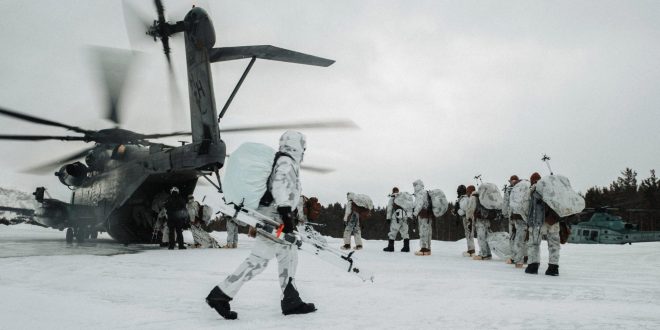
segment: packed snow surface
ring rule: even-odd
[[[385,241],[365,241],[365,249],[356,253],[361,267],[375,271],[376,283],[366,283],[310,254],[301,252],[296,281],[303,300],[316,303],[318,311],[307,315],[283,316],[279,308],[280,290],[277,280],[275,259],[264,272],[245,285],[231,303],[240,318],[234,321],[223,320],[203,302],[208,292],[238,266],[249,253],[254,239],[241,235],[238,249],[194,249],[169,251],[148,246],[125,246],[111,242],[102,234],[98,243],[66,245],[63,232],[23,224],[0,228],[0,329],[493,329],[660,329],[660,243],[644,243],[629,245],[562,245],[559,278],[542,275],[547,265],[543,262],[540,275],[528,275],[501,260],[475,261],[461,256],[466,242],[433,242],[431,257],[417,257],[410,253],[384,253]],[[212,233],[219,241],[224,242],[224,233]],[[544,242],[542,258],[547,261],[547,250]],[[330,239],[338,247],[340,240]],[[402,242],[396,242],[397,252]],[[417,248],[417,240],[411,246]]]

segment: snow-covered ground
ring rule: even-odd
[[[660,329],[660,243],[625,245],[563,245],[559,277],[528,275],[499,260],[475,261],[460,256],[465,242],[433,242],[433,256],[416,258],[412,253],[382,253],[385,241],[365,241],[365,250],[358,252],[360,265],[376,272],[376,283],[366,283],[311,255],[301,252],[297,281],[303,299],[315,303],[319,311],[308,315],[282,316],[279,305],[280,291],[277,281],[275,261],[260,275],[244,286],[232,303],[240,319],[226,322],[203,302],[208,291],[236,267],[249,252],[253,240],[241,235],[238,249],[195,249],[169,251],[143,246],[124,247],[100,238],[102,242],[67,246],[62,232],[28,225],[0,226],[0,311],[0,329],[360,329],[578,329]],[[212,233],[223,243],[225,233]],[[547,261],[547,250],[541,256]],[[331,239],[338,247],[340,240]]]

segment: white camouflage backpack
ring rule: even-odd
[[[395,214],[396,218],[400,220],[412,214],[414,206],[414,199],[411,193],[405,192],[399,192],[395,197],[393,202],[395,210],[396,208]],[[400,208],[401,212],[397,213]]]
[[[432,210],[435,217],[439,217],[443,215],[447,211],[448,207],[448,201],[444,193],[441,189],[435,189],[427,191],[430,197],[431,205]]]
[[[258,143],[243,143],[239,148],[234,151],[228,159],[225,170],[223,187],[225,202],[239,204],[243,202],[246,207],[253,209],[257,208],[261,199],[267,191],[268,180],[273,168],[273,164],[276,153],[274,149],[266,145]]]
[[[520,215],[526,222],[527,216],[529,212],[529,205],[531,197],[530,189],[531,185],[530,181],[526,180],[522,180],[517,183],[512,189],[510,194],[509,205],[512,213]]]
[[[564,217],[576,214],[582,211],[585,207],[585,201],[578,193],[573,190],[568,179],[564,176],[560,175],[551,175],[541,178],[536,185],[536,190],[541,196],[544,202],[561,217]]]

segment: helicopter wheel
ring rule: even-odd
[[[86,237],[86,231],[84,227],[78,227],[76,231],[76,239],[78,243],[82,243],[85,241]]]
[[[74,233],[72,228],[67,228],[66,233],[66,242],[68,243],[73,243]]]

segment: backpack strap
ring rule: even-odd
[[[280,157],[284,156],[289,158],[295,161],[293,157],[287,153],[281,152],[278,151],[275,155],[270,175],[269,175],[266,184],[267,182],[267,187],[266,191],[262,197],[259,204],[262,206],[270,206],[274,200],[274,198],[271,192],[271,186],[270,181],[277,163]]]

